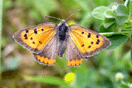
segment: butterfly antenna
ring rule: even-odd
[[[51,16],[45,15],[45,17],[53,18],[61,21],[61,20],[62,19],[58,18]]]
[[[80,8],[79,10],[72,14],[68,17],[67,16],[66,21],[68,19],[76,13],[82,10]]]

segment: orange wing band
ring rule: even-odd
[[[69,67],[70,66],[80,66],[81,63],[83,59],[77,60],[79,59],[74,60],[70,60],[69,58],[67,66]]]
[[[51,58],[49,59],[45,57],[41,57],[40,55],[36,55],[36,58],[40,63],[50,65],[54,65],[56,62],[56,60]]]

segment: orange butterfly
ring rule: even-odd
[[[32,27],[16,32],[13,36],[14,39],[25,48],[32,52],[33,52],[35,58],[39,63],[47,65],[54,65],[56,61],[55,58],[56,55],[62,57],[65,50],[67,48],[66,52],[66,56],[68,60],[68,62],[67,66],[79,66],[82,60],[93,55],[98,53],[99,51],[104,49],[110,45],[110,43],[109,39],[108,39],[102,35],[91,30],[78,25],[72,25],[68,26],[68,25],[64,19],[58,24],[58,25],[54,23],[49,23],[49,22],[37,25],[37,26]]]

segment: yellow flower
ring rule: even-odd
[[[73,20],[69,20],[71,21],[68,21],[68,25],[76,24],[77,23]]]
[[[74,73],[70,72],[71,73],[67,73],[64,77],[64,81],[67,83],[70,83],[74,81],[76,77]]]

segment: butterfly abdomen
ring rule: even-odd
[[[58,53],[59,51],[59,56],[62,57],[66,47],[66,42],[64,41],[59,41],[59,47],[58,51],[59,49]]]

